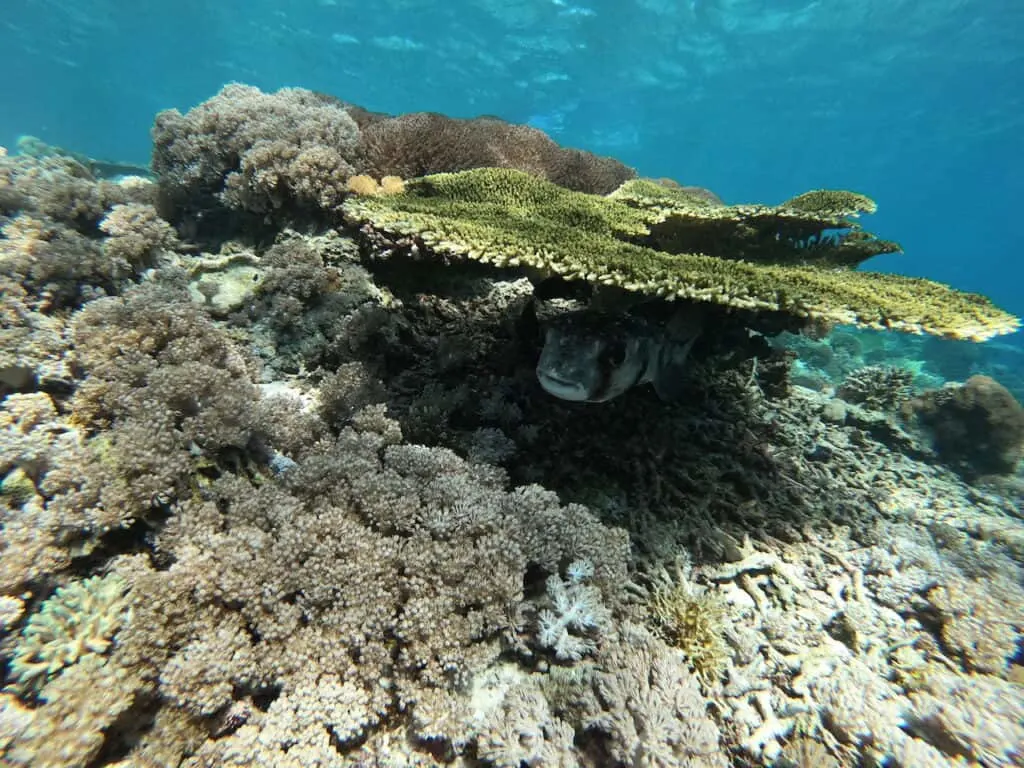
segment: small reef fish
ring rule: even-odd
[[[550,322],[545,333],[545,341],[536,369],[538,380],[545,391],[561,399],[578,402],[605,402],[640,384],[651,383],[662,400],[671,402],[679,398],[683,381],[682,372],[691,349],[701,330],[700,314],[689,307],[677,310],[667,322],[638,313],[615,316],[585,309],[562,316]]]

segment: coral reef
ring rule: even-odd
[[[206,106],[158,119],[159,183],[99,180],[92,164],[63,151],[0,158],[0,527],[0,763],[18,766],[450,766],[454,768],[779,765],[1011,765],[1020,762],[1024,544],[1021,504],[1002,487],[971,485],[939,463],[926,441],[889,415],[790,384],[791,356],[764,337],[795,326],[792,314],[713,306],[671,404],[638,387],[599,407],[547,397],[534,373],[546,319],[587,300],[612,313],[633,300],[615,291],[544,290],[512,270],[420,259],[426,243],[344,221],[337,206],[395,213],[447,181],[350,182],[368,168],[366,136],[379,125],[378,162],[470,162],[415,143],[419,121],[448,136],[464,131],[508,161],[481,176],[511,180],[500,219],[533,220],[536,243],[552,232],[537,206],[568,213],[585,246],[615,241],[632,254],[653,252],[643,240],[717,242],[724,267],[789,270],[840,269],[891,245],[863,234],[849,218],[874,208],[864,196],[818,190],[774,208],[726,205],[704,190],[636,179],[610,199],[567,189],[605,190],[625,172],[618,164],[552,149],[544,138],[498,122],[376,117],[324,95],[230,86]],[[798,342],[830,379],[888,361],[885,343],[841,330],[821,341]],[[980,302],[970,332],[987,333],[1008,320]],[[1011,406],[991,382],[965,384],[974,400]],[[737,224],[782,235],[760,252]],[[886,401],[862,371],[864,406]],[[1002,424],[979,420],[978,441],[995,441]],[[848,239],[821,234],[842,220]],[[477,217],[480,201],[457,204]]]
[[[382,189],[400,191],[402,179],[433,173],[485,167],[517,168],[573,189],[604,194],[636,174],[617,160],[561,147],[537,129],[488,117],[462,120],[431,113],[413,113],[394,117],[371,113],[327,95],[294,87],[267,94],[254,87],[233,83],[184,115],[174,109],[159,113],[154,126],[153,169],[159,180],[159,209],[189,239],[219,240],[243,227],[262,231],[266,224],[336,222],[336,209],[351,190],[373,195]]]

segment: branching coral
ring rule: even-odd
[[[769,211],[771,221],[795,220],[811,233],[820,233],[835,225],[834,220],[794,208],[751,212],[741,207],[689,206],[683,219],[677,212],[680,196],[667,187],[673,205],[638,207],[628,199],[604,198],[573,192],[515,170],[486,169],[426,177],[408,185],[403,194],[352,198],[343,207],[350,222],[366,227],[379,239],[409,250],[425,250],[502,267],[529,267],[600,285],[613,285],[641,295],[697,300],[757,311],[780,311],[803,318],[980,340],[1016,329],[1018,320],[977,295],[961,293],[939,283],[893,275],[821,268],[854,253],[853,263],[889,248],[854,229],[852,240],[817,240],[812,248],[791,237],[765,239],[757,226],[747,227],[745,219]],[[714,225],[711,234],[702,226],[694,242],[683,223],[695,216]],[[724,242],[724,251],[701,247],[704,242]],[[742,261],[736,261],[735,243],[743,244]],[[643,245],[649,239],[670,252]],[[790,244],[779,254],[779,242]]]
[[[913,373],[907,369],[890,366],[865,366],[850,373],[837,390],[837,395],[848,402],[861,404],[868,408],[885,411],[892,411],[913,395]]]
[[[153,167],[158,176],[164,210],[173,211],[177,220],[220,205],[255,213],[279,213],[285,216],[331,209],[342,200],[357,152],[358,128],[338,102],[305,89],[287,88],[268,95],[249,85],[230,84],[209,100],[183,115],[174,109],[160,113],[155,121]]]

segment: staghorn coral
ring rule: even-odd
[[[847,402],[861,404],[870,409],[885,411],[894,411],[913,394],[913,373],[905,369],[892,366],[864,366],[854,371],[847,376],[837,390],[837,395]]]
[[[706,249],[685,250],[673,206],[640,207],[626,200],[583,195],[511,169],[483,169],[425,177],[409,184],[403,194],[350,198],[343,207],[349,222],[368,229],[374,242],[408,252],[421,250],[502,267],[528,267],[599,285],[612,285],[640,295],[695,300],[762,312],[781,312],[801,318],[980,340],[1016,329],[1018,320],[977,295],[961,293],[943,285],[920,279],[848,270],[825,269],[814,264],[830,265],[833,253],[855,252],[855,262],[880,251],[873,244],[865,251],[859,245],[876,242],[857,232],[850,248],[843,239],[808,248],[789,238],[770,238],[767,253],[755,253],[763,237],[747,238],[739,224],[747,213],[736,207],[691,206],[688,210],[726,230],[725,242],[744,241],[743,262]],[[836,225],[813,214],[784,209],[774,219],[794,218],[816,233]],[[640,244],[647,238],[674,250],[667,252]],[[784,257],[778,254],[780,243],[787,243]]]
[[[932,435],[935,449],[941,458],[969,477],[987,474],[1012,474],[1024,455],[1024,408],[1005,387],[987,375],[971,376],[965,383],[928,391],[906,404],[903,412],[925,427]]]

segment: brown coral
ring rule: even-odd
[[[928,391],[908,404],[904,411],[918,420],[933,436],[935,449],[943,459],[970,477],[987,474],[1011,475],[1024,455],[1024,408],[1004,386],[988,376],[976,375],[968,379],[966,383]]]
[[[512,168],[530,173],[568,188],[598,194],[606,194],[636,175],[634,171],[616,160],[573,149],[561,148],[542,131],[528,126],[512,124],[493,117],[479,117],[471,120],[457,119],[434,113],[412,113],[375,120],[363,126],[360,140],[365,160],[365,172],[378,178],[392,176],[410,178],[441,172],[450,172],[487,167]]]
[[[231,83],[210,99],[183,115],[174,109],[158,114],[153,129],[154,146],[153,167],[159,178],[162,208],[176,220],[197,225],[205,212],[224,206],[251,213],[289,216],[332,208],[342,200],[357,151],[358,127],[338,102],[304,89],[286,88],[269,95],[249,86]]]

